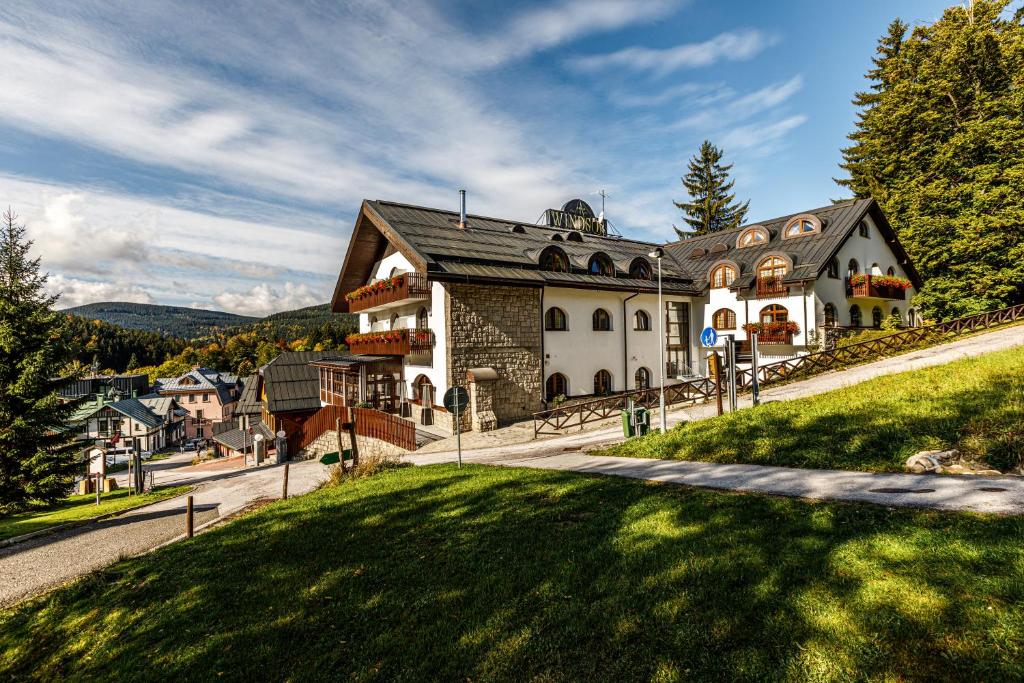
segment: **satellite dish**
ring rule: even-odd
[[[564,212],[589,218],[594,218],[595,215],[591,207],[583,200],[578,198],[569,201],[563,205],[562,210]]]

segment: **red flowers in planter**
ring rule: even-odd
[[[406,340],[409,331],[405,329],[397,329],[399,330],[378,331],[365,333],[351,334],[346,337],[346,343],[350,346],[354,344],[365,343],[379,343],[400,342]]]
[[[354,302],[369,296],[375,295],[385,291],[392,291],[402,286],[405,281],[405,277],[403,273],[389,278],[380,280],[370,283],[351,292],[345,295],[346,300],[350,302]]]
[[[759,334],[797,334],[800,330],[798,324],[794,321],[775,321],[767,323],[759,322],[748,323],[743,325],[743,330],[749,334],[753,332]]]
[[[911,287],[912,283],[908,279],[894,276],[882,275],[855,274],[850,276],[849,280],[849,284],[854,287],[869,284],[878,287],[905,290]]]

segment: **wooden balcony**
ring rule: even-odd
[[[353,313],[382,311],[391,308],[400,306],[413,300],[429,299],[430,293],[430,285],[425,275],[418,273],[406,273],[387,280],[382,280],[379,291],[368,291],[364,288],[358,289],[355,293],[364,292],[348,302],[349,312]]]
[[[847,298],[871,298],[891,300],[906,300],[906,290],[902,288],[875,284],[873,280],[875,276],[869,275],[864,275],[864,281],[852,285],[849,278],[846,279]]]
[[[791,345],[793,342],[793,332],[764,332],[757,335],[759,345]]]
[[[789,287],[783,284],[781,278],[776,278],[768,279],[758,278],[756,286],[756,296],[759,298],[785,297],[789,295]]]
[[[408,355],[414,351],[429,350],[433,348],[435,341],[433,332],[428,329],[397,329],[390,331],[373,332],[349,336],[347,340],[351,353],[358,355]]]

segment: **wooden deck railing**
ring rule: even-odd
[[[359,355],[408,355],[414,351],[433,349],[435,342],[434,334],[430,329],[400,329],[349,335],[347,340],[351,353]]]
[[[411,421],[370,408],[352,408],[341,406],[329,405],[323,407],[304,422],[299,430],[289,438],[289,453],[296,454],[311,444],[326,431],[335,430],[337,422],[345,423],[355,419],[355,427],[357,435],[381,440],[407,450],[416,450],[416,433],[415,424]]]
[[[377,292],[368,293],[359,298],[349,302],[349,312],[353,313],[364,312],[374,309],[385,307],[389,304],[398,304],[409,300],[430,298],[430,286],[425,274],[417,273],[405,273],[400,276],[401,282],[395,287]]]
[[[767,298],[788,296],[789,292],[789,286],[783,284],[781,278],[758,278],[756,285],[756,296],[759,298]]]
[[[870,361],[907,350],[942,337],[951,337],[1024,319],[1024,303],[1015,306],[922,327],[910,328],[876,339],[759,366],[758,371],[759,385],[764,385],[801,376],[807,376],[839,367]],[[581,431],[586,423],[608,418],[625,408],[629,399],[640,405],[651,407],[658,404],[659,389],[626,392],[608,397],[558,407],[533,414],[535,435],[557,433],[568,428],[580,427]],[[701,378],[665,387],[666,405],[704,402],[714,397],[715,383],[713,379]],[[751,389],[751,370],[745,369],[737,372],[737,388],[742,391]]]
[[[876,284],[872,275],[868,274],[864,276],[863,281],[856,284],[851,284],[850,277],[846,278],[847,297],[880,298],[890,300],[905,300],[906,296],[906,290],[902,288],[885,285]]]

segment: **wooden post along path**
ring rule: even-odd
[[[288,495],[288,485],[289,467],[289,463],[284,463],[283,480],[282,499],[287,501]]]
[[[193,496],[187,496],[186,513],[186,538],[192,538],[194,533],[194,519]]]

